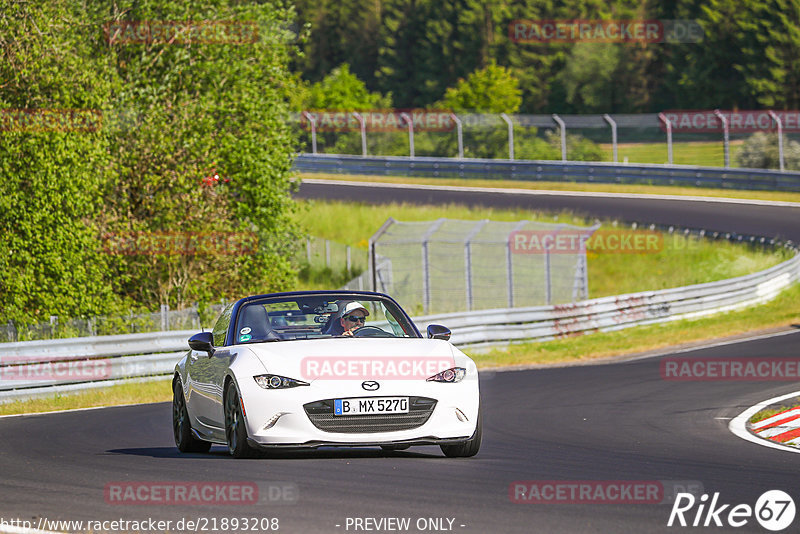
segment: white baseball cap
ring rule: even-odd
[[[350,301],[342,308],[340,308],[340,317],[344,317],[353,311],[358,310],[364,310],[365,316],[369,316],[369,312],[364,306],[359,303],[355,301]]]

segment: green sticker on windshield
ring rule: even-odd
[[[239,341],[241,342],[248,341],[253,337],[249,334],[244,334],[242,336],[241,334]]]

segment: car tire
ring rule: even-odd
[[[198,439],[193,435],[180,379],[176,379],[173,388],[173,431],[176,446],[180,452],[186,453],[191,452],[197,452],[204,453],[210,451],[211,443]]]
[[[248,436],[239,393],[235,383],[231,380],[227,386],[225,396],[225,432],[228,449],[231,455],[235,458],[250,458],[254,456],[256,451],[248,444],[247,440]]]
[[[452,444],[442,444],[440,447],[445,456],[453,458],[458,457],[470,457],[476,455],[480,448],[482,437],[482,413],[479,407],[475,432],[471,438],[463,442]]]

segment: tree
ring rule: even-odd
[[[439,104],[445,108],[458,112],[471,111],[490,113],[515,113],[520,107],[522,100],[519,82],[508,69],[492,63],[484,69],[477,70],[464,79],[459,80],[456,87],[447,89],[444,97]]]
[[[226,251],[220,254],[146,254],[122,257],[119,267],[120,292],[132,295],[140,302],[157,301],[179,307],[193,301],[235,297],[243,293],[268,292],[291,286],[295,272],[290,260],[298,239],[289,217],[293,206],[289,177],[295,142],[285,121],[287,96],[294,81],[286,69],[291,45],[279,30],[291,21],[291,11],[259,3],[218,2],[212,12],[203,4],[175,4],[161,0],[142,0],[130,8],[110,13],[113,20],[190,20],[231,21],[259,28],[256,41],[225,45],[200,43],[180,44],[147,43],[134,46],[113,46],[108,48],[124,86],[115,96],[115,108],[125,110],[124,119],[115,124],[114,160],[118,179],[107,189],[105,223],[114,232],[178,233],[223,236],[231,231],[252,235],[259,243],[254,254]],[[223,181],[204,187],[203,179],[216,173]]]
[[[101,253],[96,218],[102,207],[101,199],[104,184],[109,178],[108,140],[101,129],[80,127],[76,121],[58,126],[26,126],[19,122],[5,122],[0,137],[0,225],[4,234],[0,242],[0,319],[30,323],[44,319],[49,315],[75,316],[102,312],[114,304],[110,280],[106,276],[106,257]],[[43,3],[8,2],[0,12],[0,48],[3,60],[0,64],[0,107],[5,109],[4,121],[24,117],[35,119],[50,110],[54,117],[63,118],[75,109],[96,117],[110,96],[115,81],[113,76],[107,76],[108,59],[94,53],[94,43],[83,35],[87,25],[84,14],[74,3],[64,0]],[[29,114],[18,110],[33,110]]]
[[[285,30],[292,20],[292,10],[258,2],[227,1],[174,3],[163,0],[81,3],[56,0],[45,4],[13,2],[0,13],[0,45],[5,60],[0,64],[0,106],[7,109],[91,110],[102,116],[102,127],[33,129],[15,126],[0,136],[0,227],[8,229],[0,246],[0,317],[31,323],[53,314],[72,316],[108,313],[133,304],[154,308],[157,303],[180,307],[191,301],[208,301],[288,288],[294,280],[293,252],[299,240],[290,216],[294,206],[289,175],[296,143],[285,120],[289,96],[297,91],[287,66],[292,47]],[[232,21],[256,39],[230,44],[142,42],[122,43],[105,38],[103,24],[122,21],[193,21],[197,24]],[[119,255],[107,246],[109,234],[123,236],[138,232],[147,236],[200,234],[221,239],[233,230],[258,241],[254,250],[210,250],[208,254],[179,250],[161,254],[151,249],[135,255]],[[215,173],[222,178],[217,186],[205,187],[202,181]],[[180,249],[185,241],[171,244]]]
[[[382,0],[298,0],[296,4],[298,13],[296,27],[300,27],[307,23],[311,30],[310,37],[303,47],[304,54],[294,62],[294,68],[302,73],[306,80],[319,81],[344,62],[353,66],[353,72],[370,87],[374,89],[376,85],[375,73],[377,69],[378,39],[383,8]]]
[[[351,72],[349,65],[345,63],[334,69],[322,80],[312,85],[308,93],[304,109],[325,110],[355,110],[386,109],[392,107],[391,94],[385,96],[368,90],[364,82]]]

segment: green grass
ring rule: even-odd
[[[707,141],[697,142],[673,142],[673,164],[704,166],[724,166],[724,150],[722,140],[716,142]],[[668,163],[668,154],[666,138],[664,142],[656,143],[632,143],[618,144],[618,161],[623,163],[627,157],[628,163],[643,163],[664,164]],[[737,167],[736,157],[743,144],[742,140],[730,141],[730,162],[732,167]],[[613,148],[611,144],[600,144],[606,155],[606,161],[611,161],[613,157]]]
[[[410,177],[313,173],[298,174],[299,179],[312,179],[383,183],[393,183],[417,185],[429,185],[467,187],[478,187],[560,191],[599,192],[615,194],[637,194],[695,196],[791,202],[800,202],[800,193],[784,192],[739,190],[692,187],[648,185],[598,184],[575,182],[557,182],[473,179],[440,178],[436,177]]]
[[[171,377],[165,377],[164,379],[145,382],[131,382],[74,394],[55,395],[48,398],[34,399],[0,404],[0,415],[5,415],[27,413],[35,413],[124,404],[142,404],[168,401],[172,399],[171,382]]]
[[[656,253],[636,254],[588,254],[589,298],[674,287],[725,279],[764,270],[790,257],[783,251],[776,252],[766,251],[724,241],[713,242],[699,239],[688,239],[664,233],[664,248]],[[309,234],[357,247],[367,248],[369,236],[376,232],[389,216],[401,221],[428,221],[443,217],[451,219],[509,221],[527,220],[565,223],[582,226],[592,223],[571,213],[563,212],[556,215],[520,210],[469,207],[457,205],[425,206],[402,204],[374,205],[320,201],[301,201],[297,219]],[[324,285],[325,280],[317,278],[312,285],[306,284],[302,289],[316,288]],[[331,224],[331,221],[343,221],[343,224]],[[603,228],[613,228],[612,224],[605,224]]]

